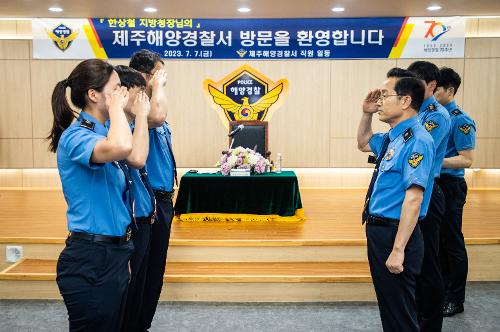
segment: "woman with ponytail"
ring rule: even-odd
[[[120,79],[111,65],[99,59],[82,61],[71,73],[68,78],[57,83],[52,96],[53,125],[49,138],[51,151],[57,153],[57,162],[65,199],[68,205],[67,214],[67,225],[70,233],[57,264],[57,283],[68,311],[70,331],[119,331],[127,294],[129,275],[128,263],[133,250],[129,226],[131,219],[130,209],[129,184],[124,173],[125,165],[121,160],[127,159],[132,150],[132,135],[123,109],[128,101],[128,90],[120,85]],[[72,105],[79,109],[80,113],[71,107],[65,95],[69,90]],[[104,124],[109,120],[109,131]]]

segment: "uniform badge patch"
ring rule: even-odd
[[[386,154],[385,156],[385,160],[389,161],[390,160],[393,158],[395,151],[392,147]]]
[[[439,124],[432,120],[431,120],[424,122],[425,129],[429,132],[438,127],[439,127]]]
[[[95,126],[95,123],[86,119],[82,119],[80,126],[81,127],[88,129],[93,131]]]
[[[451,114],[457,116],[463,113],[458,109],[456,109],[452,111]]]
[[[412,168],[416,168],[420,164],[424,157],[422,154],[415,152],[413,152],[410,157],[408,161],[409,164]]]
[[[466,135],[468,135],[470,132],[471,126],[468,124],[464,124],[458,128],[460,131]]]

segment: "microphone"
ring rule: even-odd
[[[233,137],[239,132],[244,129],[245,126],[242,124],[241,124],[227,135],[230,137]]]

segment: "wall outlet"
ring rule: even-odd
[[[21,246],[6,246],[6,261],[10,263],[14,263],[21,259],[23,256],[23,247]]]

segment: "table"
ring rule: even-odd
[[[293,171],[286,171],[279,173],[268,173],[243,177],[225,176],[218,174],[209,174],[187,173],[182,177],[175,205],[176,218],[182,221],[300,221],[305,220],[301,200],[297,177]]]

